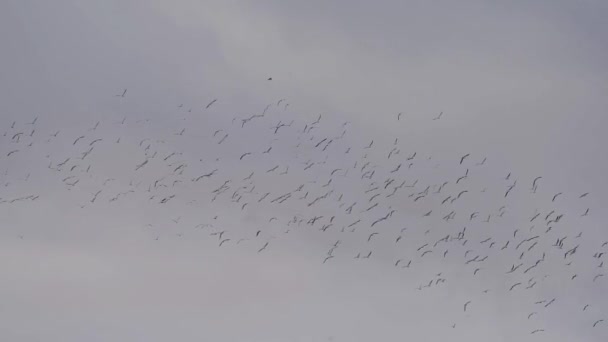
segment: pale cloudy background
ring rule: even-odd
[[[280,114],[240,135],[232,133],[229,146],[215,149],[196,143],[233,118],[250,116],[283,98],[290,104],[290,119],[311,123],[323,112],[328,134],[339,135],[343,121],[351,121],[349,141],[359,149],[374,138],[383,159],[396,136],[404,147],[402,158],[415,151],[441,163],[440,177],[462,173],[456,162],[467,152],[478,161],[488,156],[486,174],[501,177],[512,171],[522,186],[518,204],[524,217],[551,206],[545,201],[561,190],[569,200],[559,209],[578,213],[590,206],[591,214],[585,222],[573,221],[565,228],[570,240],[581,231],[588,244],[608,240],[605,223],[607,158],[608,53],[608,1],[548,1],[495,3],[488,1],[114,1],[1,1],[0,7],[0,133],[8,132],[13,120],[23,127],[37,117],[36,130],[46,137],[60,129],[67,136],[63,148],[5,157],[12,148],[10,136],[0,139],[2,182],[11,182],[0,193],[2,199],[40,193],[40,199],[30,204],[0,204],[0,339],[6,341],[434,341],[444,338],[457,341],[607,341],[608,324],[590,328],[597,319],[608,319],[607,279],[575,286],[559,280],[527,297],[559,297],[559,307],[531,323],[528,302],[500,291],[480,300],[485,283],[419,292],[414,288],[430,278],[423,268],[409,273],[394,273],[392,254],[366,264],[350,262],[351,255],[322,264],[323,255],[337,238],[319,239],[318,234],[273,244],[266,255],[230,246],[220,249],[207,233],[193,232],[192,226],[232,210],[218,202],[195,208],[179,201],[160,209],[126,199],[119,208],[82,208],[46,168],[48,153],[55,164],[61,162],[75,138],[101,120],[100,137],[120,137],[131,144],[112,155],[98,156],[96,169],[103,179],[117,175],[118,166],[129,162],[129,170],[144,159],[136,144],[155,133],[171,136],[186,126],[190,141],[167,141],[164,151],[184,150],[195,160],[238,156],[252,146],[264,149]],[[293,217],[290,210],[266,209],[226,225],[232,229],[254,231],[271,216]],[[543,201],[529,198],[527,188],[535,176],[542,175]],[[261,159],[244,164],[220,164],[243,179]],[[197,220],[181,231],[170,221],[180,216]],[[406,208],[404,223],[416,224],[407,212],[422,214],[429,210]],[[596,274],[596,266],[580,262],[579,273]],[[293,153],[274,154],[277,163],[289,164]],[[574,199],[586,191],[592,192],[583,208]],[[198,116],[185,116],[176,106],[182,103]],[[276,196],[294,189],[276,183]],[[470,299],[472,311],[463,316],[462,304]],[[149,127],[133,124],[142,117],[151,119]],[[98,189],[83,189],[83,203]],[[125,128],[115,125],[126,116],[132,125]],[[202,108],[217,97],[212,114]],[[595,249],[578,251],[590,260]],[[126,99],[114,97],[128,87]],[[592,304],[590,309],[581,317],[582,306]],[[292,175],[295,186],[306,181]],[[37,181],[22,181],[30,172]],[[170,228],[184,234],[179,240]],[[442,120],[431,120],[443,110]],[[546,331],[531,336],[537,327]],[[353,252],[367,247],[354,245]]]

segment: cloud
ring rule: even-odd
[[[590,329],[588,322],[606,312],[601,280],[590,281],[599,271],[592,255],[606,238],[602,216],[608,166],[604,159],[606,109],[605,4],[599,1],[491,4],[484,1],[384,1],[380,3],[361,1],[93,1],[4,2],[0,7],[0,40],[3,52],[0,71],[0,135],[0,181],[1,266],[7,279],[0,291],[7,300],[0,316],[0,336],[7,340],[105,341],[109,340],[318,341],[353,341],[456,338],[471,341],[552,340],[599,340],[604,330]],[[542,247],[552,258],[533,275],[515,279],[506,272],[522,258],[523,268],[532,266]],[[530,223],[535,212],[545,215],[553,209],[566,216],[549,234],[545,222]],[[571,267],[563,264],[563,250],[552,245],[565,235],[568,248],[582,244]],[[514,245],[536,234],[547,236],[523,258]],[[455,236],[467,225],[469,244],[439,242],[446,235]],[[490,257],[475,276],[462,258]],[[415,202],[407,195],[434,191],[445,180],[450,182],[442,192]],[[457,194],[460,186],[471,191],[454,203],[440,204],[444,197]],[[458,213],[452,224],[441,219],[448,205]],[[530,194],[531,181],[542,174],[538,194]],[[394,267],[397,259],[414,260],[410,269]],[[390,177],[396,178],[375,199],[369,188],[383,188]],[[517,281],[534,288],[513,292],[507,290]],[[557,298],[553,310],[533,302]],[[370,224],[394,209],[398,211],[385,222]],[[293,196],[280,205],[269,202],[291,192]],[[72,175],[81,182],[71,187],[61,180]],[[518,185],[507,200],[503,193],[515,180]],[[403,181],[399,196],[384,196]],[[376,171],[375,178],[365,180],[363,169]],[[90,157],[81,155],[99,137]],[[277,123],[294,123],[274,134]],[[22,130],[25,134],[18,143],[10,136]],[[550,198],[561,190],[564,198],[552,203]],[[456,187],[454,181],[467,172],[471,174]],[[221,230],[230,241],[219,247]],[[322,263],[335,243],[334,258]],[[471,156],[463,166],[457,162],[468,152]],[[150,163],[136,172],[134,167],[147,159]],[[218,168],[216,175],[191,181]],[[592,193],[585,201],[577,197],[588,190]],[[476,220],[468,219],[473,210],[481,212]],[[305,132],[322,113],[320,124]],[[322,216],[316,224],[306,224],[315,216]],[[354,259],[373,251],[371,259]],[[415,166],[406,161],[415,152]],[[496,251],[510,240],[510,249]],[[530,335],[539,326],[547,332]],[[570,281],[575,272],[583,282]],[[344,209],[356,202],[351,215]],[[427,242],[431,252],[421,257]],[[589,206],[591,215],[579,217]],[[401,162],[400,173],[390,173]],[[257,253],[266,241],[269,249]],[[462,305],[472,300],[465,314]]]

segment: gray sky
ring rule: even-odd
[[[605,221],[608,163],[605,156],[608,98],[607,25],[608,3],[601,1],[546,1],[494,4],[487,1],[253,1],[7,1],[0,3],[0,190],[0,299],[0,339],[10,341],[435,341],[445,338],[456,341],[605,341],[608,337],[608,282],[600,253],[608,251]],[[293,196],[281,203],[271,201],[291,191]],[[441,201],[467,190],[455,203]],[[540,175],[535,194],[530,190],[533,180]],[[372,223],[395,209],[387,221]],[[369,259],[353,257],[374,251]],[[273,133],[278,122],[288,125]],[[243,124],[240,120],[265,113]],[[193,180],[216,169],[212,176]],[[386,197],[403,182],[396,195]],[[552,245],[565,236],[562,247]],[[577,245],[576,254],[563,256]],[[350,215],[344,209],[356,202]],[[441,219],[453,210],[455,218]],[[457,236],[467,226],[465,238]]]

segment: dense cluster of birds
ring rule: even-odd
[[[4,124],[0,139],[0,165],[10,166],[36,155],[45,166],[37,171],[8,169],[1,176],[0,206],[23,205],[52,194],[41,192],[22,193],[32,174],[49,174],[71,197],[77,210],[116,206],[126,203],[143,203],[155,207],[171,206],[172,217],[165,223],[148,222],[141,228],[153,231],[152,239],[158,240],[168,236],[186,238],[190,231],[203,232],[221,248],[243,248],[259,254],[268,253],[287,236],[304,234],[326,249],[318,258],[323,267],[330,267],[340,259],[344,262],[384,261],[397,272],[412,272],[416,269],[425,276],[413,291],[426,291],[438,288],[447,291],[465,278],[486,286],[479,295],[502,292],[526,298],[520,314],[530,323],[529,334],[542,334],[547,327],[535,325],[534,319],[559,306],[561,297],[533,297],[525,294],[547,283],[579,283],[581,288],[606,285],[604,259],[608,250],[608,241],[583,238],[585,221],[591,214],[590,191],[564,192],[543,187],[543,176],[527,180],[508,172],[494,174],[486,167],[490,161],[487,157],[464,153],[440,162],[420,151],[407,150],[394,136],[391,144],[378,143],[379,139],[360,141],[350,122],[333,123],[322,113],[307,121],[289,111],[287,99],[280,99],[256,113],[209,120],[222,100],[212,99],[198,110],[177,105],[177,114],[165,122],[143,117],[94,121],[82,129],[66,127],[46,132],[37,118]],[[584,315],[590,329],[608,329],[600,310],[592,311],[594,303],[589,303],[572,314]],[[476,298],[460,303],[463,318],[475,313]],[[178,211],[185,206],[200,208],[201,217],[187,217]],[[524,198],[532,198],[535,207],[520,205]],[[121,101],[129,97],[125,88],[114,100]],[[442,112],[427,119],[433,122],[441,122]],[[394,119],[396,124],[407,120],[400,112]],[[221,206],[222,212],[213,211],[211,205]],[[167,224],[181,229],[161,228]]]

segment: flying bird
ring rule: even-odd
[[[374,232],[373,234],[372,232],[369,236],[367,241],[369,242],[373,236],[374,236],[380,233]]]
[[[542,180],[542,176],[540,176],[536,177],[533,181],[532,188],[534,191],[537,187],[537,183],[541,178]]]
[[[218,99],[216,99],[212,100],[209,104],[208,102],[207,106],[204,108],[207,109],[214,104],[217,100]]]
[[[85,136],[81,136],[77,138],[73,143],[74,146],[79,140],[80,140],[84,138],[85,138]]]
[[[266,249],[266,248],[269,244],[269,242],[266,242],[263,247],[258,250],[258,254],[259,253]],[[259,235],[259,232],[258,233]]]

